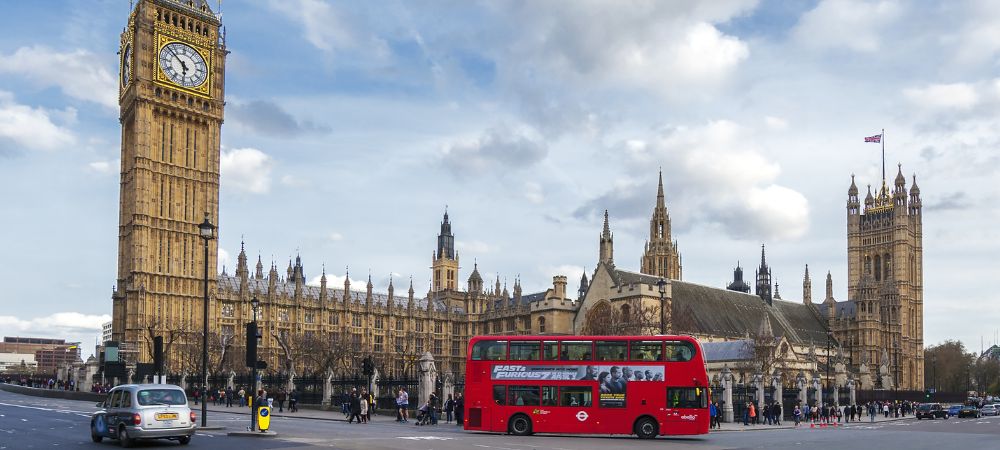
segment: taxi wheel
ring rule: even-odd
[[[119,442],[122,448],[129,448],[133,446],[134,442],[129,436],[125,426],[123,425],[119,427],[118,436]]]
[[[656,437],[658,433],[658,424],[652,419],[648,417],[643,417],[635,423],[635,434],[641,439],[652,439]]]
[[[98,434],[95,426],[93,422],[91,425],[91,437],[93,442],[98,443],[102,442],[103,438],[102,436]]]
[[[526,436],[531,434],[532,425],[530,419],[522,413],[511,418],[509,424],[509,429],[510,433],[519,436]]]
[[[190,443],[191,437],[189,436],[183,436],[178,439],[178,442],[182,445],[186,445]]]

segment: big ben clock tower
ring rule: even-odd
[[[168,364],[178,371],[181,361],[170,361],[180,347],[200,340],[191,337],[202,329],[202,292],[204,280],[204,242],[199,236],[198,224],[206,218],[218,225],[220,138],[224,104],[224,71],[227,52],[218,17],[213,14],[205,0],[140,0],[132,11],[121,37],[120,64],[121,178],[117,286],[113,296],[113,339],[126,343],[125,359],[131,362],[151,361],[152,335],[164,336]],[[208,265],[212,272],[217,265],[217,240],[209,240]],[[209,272],[209,292],[215,291],[216,274]]]

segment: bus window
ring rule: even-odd
[[[472,351],[472,360],[502,360],[506,359],[507,345],[507,341],[499,341],[483,340],[477,342],[474,345]]]
[[[627,350],[625,341],[596,341],[596,353],[598,361],[623,361],[627,360],[626,355]]]
[[[544,341],[543,344],[543,354],[542,356],[544,360],[558,360],[558,342],[554,341]]]
[[[541,397],[541,406],[556,406],[556,386],[542,386],[541,389],[542,396]]]
[[[706,408],[706,389],[698,387],[688,387],[684,388],[667,388],[667,404],[668,408]]]
[[[509,386],[508,391],[508,404],[514,406],[539,406],[539,386]]]
[[[630,359],[634,361],[660,361],[662,354],[662,341],[630,341]]]
[[[665,361],[682,362],[690,361],[694,356],[695,351],[693,345],[687,342],[665,342]]]
[[[510,341],[510,353],[509,360],[539,360],[540,352],[540,341]]]
[[[590,407],[592,404],[592,388],[588,386],[568,386],[560,388],[559,406],[567,406]]]
[[[493,388],[493,395],[495,404],[502,406],[506,404],[505,400],[506,400],[506,385],[495,385]]]
[[[563,341],[560,359],[577,361],[582,360],[592,360],[592,341]]]

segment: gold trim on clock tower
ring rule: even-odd
[[[204,1],[140,0],[133,9],[121,38],[120,119],[122,130],[118,269],[117,284],[113,297],[112,339],[126,343],[125,361],[150,362],[152,335],[164,335],[165,346],[175,351],[202,326],[202,292],[204,280],[204,242],[199,236],[198,225],[206,216],[218,226],[220,137],[224,105],[224,71],[227,52],[219,21]],[[164,45],[179,42],[195,50],[205,62],[205,80],[199,84],[188,86],[177,85],[164,73],[159,55]],[[210,240],[208,255],[210,300],[215,289],[217,258],[217,240]]]

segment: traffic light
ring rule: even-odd
[[[364,375],[369,377],[374,374],[374,366],[373,362],[370,357],[366,357],[363,361],[362,367],[362,371]]]
[[[246,325],[246,367],[251,368],[255,367],[257,363],[257,327],[255,322],[248,322]]]
[[[153,340],[153,370],[156,375],[161,375],[163,371],[163,336],[155,336]]]
[[[929,400],[931,399],[933,395],[933,391],[930,389],[926,389],[924,392],[925,395],[925,399]]]

